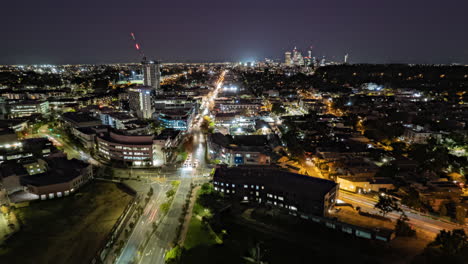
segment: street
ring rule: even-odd
[[[468,232],[468,228],[452,223],[438,220],[417,212],[403,205],[402,208],[409,219],[412,225],[417,228],[437,235],[440,231],[445,229],[448,230],[463,228]],[[377,200],[372,198],[361,195],[343,191],[340,191],[339,195],[339,199],[346,203],[351,203],[356,209],[356,205],[362,208],[362,210],[373,214],[380,214],[379,210],[374,208],[374,206],[377,202]],[[396,212],[391,212],[385,216],[387,216],[395,222],[400,216],[400,214]]]

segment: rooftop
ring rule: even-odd
[[[91,122],[95,121],[100,123],[100,121],[88,113],[82,112],[67,112],[62,114],[62,117],[76,123]]]
[[[287,190],[301,196],[306,196],[312,199],[322,198],[326,194],[336,187],[336,182],[289,172],[274,167],[262,166],[249,166],[227,167],[223,166],[216,169],[214,177],[214,180],[222,180],[238,182],[244,182],[249,184],[268,185],[268,188],[282,190]]]

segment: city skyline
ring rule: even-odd
[[[234,3],[220,3],[213,1],[174,3],[161,3],[147,2],[137,5],[128,2],[114,1],[63,3],[53,0],[47,4],[32,2],[19,4],[10,2],[4,4],[5,15],[0,20],[3,25],[2,35],[6,36],[0,43],[0,64],[93,64],[127,62],[140,62],[139,55],[134,49],[129,33],[134,31],[148,57],[162,60],[162,62],[195,62],[246,61],[270,59],[283,60],[284,52],[300,46],[305,53],[306,47],[314,46],[313,52],[318,57],[326,57],[340,62],[345,54],[350,54],[350,63],[432,63],[437,64],[468,63],[468,39],[462,28],[468,22],[463,13],[468,4],[450,0],[441,7],[437,1],[413,1],[409,3],[400,0],[389,3],[376,3],[366,0],[351,3],[338,0],[326,3],[314,1],[299,1],[286,5],[279,1],[257,2],[238,1]]]

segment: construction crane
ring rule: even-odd
[[[143,62],[147,61],[146,60],[146,57],[144,53],[141,48],[141,46],[137,41],[134,33],[132,31],[130,34],[133,42],[134,42],[135,49],[139,52],[139,56],[140,55]]]

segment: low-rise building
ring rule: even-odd
[[[271,150],[275,147],[270,145],[269,138],[268,136],[258,135],[246,135],[238,136],[224,135],[220,133],[209,134],[208,141],[209,157],[214,160],[219,160],[220,162],[231,166],[236,165],[269,165],[271,162],[271,156],[270,158]]]
[[[379,178],[360,177],[338,176],[336,182],[339,183],[340,189],[341,189],[357,193],[379,192],[384,191],[396,189],[393,180],[385,178],[377,177]]]
[[[20,180],[22,185],[26,187],[27,191],[39,196],[41,200],[50,199],[57,197],[67,196],[72,193],[93,178],[93,171],[91,165],[82,161],[74,159],[69,160],[65,157],[53,158],[46,159],[47,166],[47,170],[46,172],[33,175],[23,176]]]
[[[220,192],[236,201],[241,202],[276,207],[287,211],[292,214],[298,214],[303,217],[307,218],[313,215],[317,215],[321,216],[325,215],[334,207],[338,193],[338,184],[332,181],[311,177],[304,175],[292,173],[267,166],[241,166],[229,168],[222,166],[216,169],[213,179],[214,189]]]
[[[49,111],[49,105],[48,101],[39,101],[41,100],[34,101],[27,100],[23,101],[17,102],[10,104],[10,113],[12,117],[18,117],[29,116],[33,114],[47,114]]]
[[[88,127],[97,126],[101,125],[101,121],[98,119],[94,117],[89,113],[85,112],[67,112],[62,114],[61,118],[68,126],[76,128]]]
[[[196,113],[193,108],[187,108],[183,109],[167,109],[158,113],[158,119],[165,128],[170,128],[183,131],[187,131],[190,127],[194,118]]]
[[[109,112],[107,113],[100,113],[99,115],[103,125],[107,125],[113,128],[120,129],[124,129],[126,128],[125,124],[137,120],[137,118],[125,112]]]
[[[134,166],[159,166],[164,164],[165,158],[164,154],[155,147],[154,136],[152,135],[128,135],[121,132],[113,131],[106,133],[99,133],[96,138],[98,155],[108,161],[113,161],[122,162]]]
[[[31,139],[17,140],[13,141],[0,145],[0,163],[7,161],[14,160],[20,160],[33,157],[39,158],[41,157],[45,157],[57,150],[50,141],[46,138],[29,138]]]
[[[436,138],[440,138],[441,134],[426,130],[420,127],[409,127],[411,128],[406,128],[403,135],[403,138],[407,143],[412,144],[424,144],[428,142],[426,141],[432,137]]]

